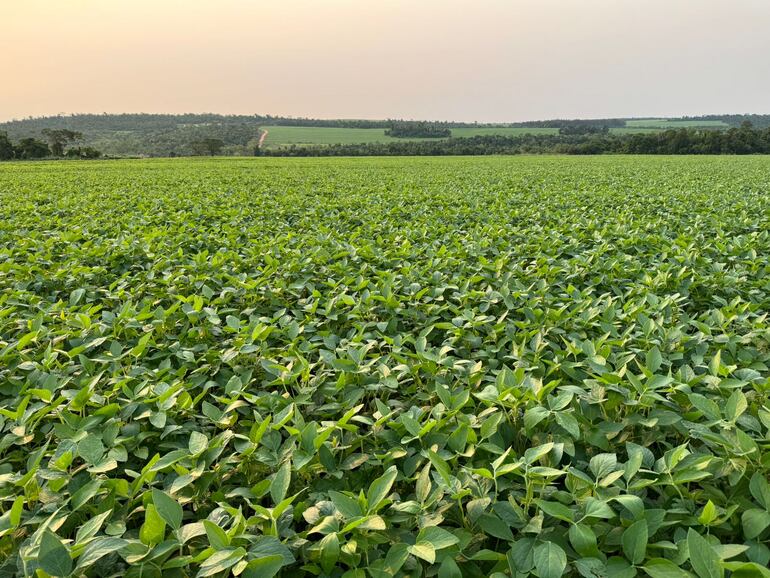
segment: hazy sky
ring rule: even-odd
[[[655,116],[737,112],[770,113],[770,0],[13,0],[0,0],[0,119],[74,112],[210,112],[324,117],[452,119],[456,120],[505,121],[566,117]]]

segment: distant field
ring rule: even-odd
[[[396,139],[386,136],[383,129],[338,128],[334,127],[307,127],[285,126],[266,126],[262,128],[268,131],[268,135],[265,141],[266,146],[275,146],[297,144],[354,144],[374,142],[388,142]]]
[[[499,135],[512,136],[516,136],[528,134],[539,135],[558,134],[558,128],[531,128],[527,127],[511,128],[452,128],[452,137],[461,138],[479,136]]]
[[[609,131],[613,134],[642,134],[656,132],[661,132],[665,129],[662,127],[658,128],[652,127],[611,127]]]
[[[426,140],[417,138],[399,139],[385,135],[385,129],[371,128],[304,127],[292,126],[265,126],[268,134],[264,144],[268,147],[279,147],[291,145],[312,145],[382,143],[394,142],[406,140]],[[655,132],[667,129],[688,127],[723,128],[729,126],[721,121],[684,121],[660,119],[635,120],[627,121],[627,127],[614,127],[610,129],[613,134],[631,134]],[[452,137],[462,138],[495,135],[513,136],[529,134],[538,135],[558,134],[558,128],[537,128],[479,127],[477,128],[452,128]]]
[[[426,140],[417,138],[407,139],[399,139],[387,136],[384,129],[341,128],[327,127],[266,126],[262,128],[269,132],[264,145],[271,147],[295,144],[342,144],[383,143],[407,140]],[[467,137],[491,135],[497,134],[511,136],[526,134],[557,134],[559,129],[551,128],[458,128],[452,129],[452,136],[457,137]]]
[[[649,119],[635,119],[626,121],[626,127],[631,128],[661,128],[665,129],[676,128],[726,128],[730,125],[722,121],[688,120]]]

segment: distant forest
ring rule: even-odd
[[[732,150],[730,136],[703,136],[705,132],[728,133],[748,122],[759,132],[770,127],[770,115],[718,115],[670,119],[680,121],[720,121],[728,126],[723,130],[690,130],[674,138],[668,131],[649,135],[610,135],[607,130],[626,126],[627,119],[566,119],[492,124],[424,121],[339,119],[335,120],[280,117],[267,115],[169,114],[78,114],[16,120],[0,124],[0,131],[13,148],[12,158],[32,158],[36,156],[62,156],[46,134],[69,131],[78,135],[77,141],[66,147],[71,157],[82,158],[101,154],[112,157],[217,155],[246,156],[263,154],[278,155],[365,154],[484,154],[489,150],[503,155],[515,152],[570,152],[588,150],[607,152],[643,149],[673,149],[669,142],[677,139],[701,143],[691,147],[707,150]],[[260,149],[261,126],[287,126],[386,129],[391,136],[405,138],[431,138],[426,142],[400,142],[358,145],[329,145],[323,152],[313,145]],[[489,136],[440,140],[450,136],[453,128],[558,128],[560,135]],[[42,145],[48,147],[49,154],[43,155]],[[651,146],[661,141],[668,144]]]

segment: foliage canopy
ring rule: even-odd
[[[509,158],[470,159],[294,159],[12,163],[0,166],[0,544],[2,576],[156,576],[509,577],[678,577],[767,576],[770,536],[768,330],[770,175],[767,158]]]

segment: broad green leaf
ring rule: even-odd
[[[415,556],[432,564],[435,562],[435,550],[432,544],[425,542],[418,542],[409,547],[409,552]]]
[[[751,509],[745,511],[742,515],[741,520],[745,537],[749,539],[757,538],[770,524],[770,513],[765,510],[755,509]]]
[[[462,572],[461,570],[453,558],[447,556],[440,565],[438,574],[438,578],[462,578]]]
[[[436,526],[433,526],[422,529],[419,533],[416,540],[418,542],[426,542],[431,544],[435,550],[440,550],[451,546],[460,542],[460,540],[452,533],[442,528]]]
[[[195,578],[202,578],[223,572],[236,564],[246,556],[246,550],[242,548],[228,548],[228,549],[216,551],[202,563],[198,572]]]
[[[153,502],[159,516],[174,530],[180,530],[183,516],[183,510],[180,504],[166,493],[157,489],[153,489],[152,494]]]
[[[192,455],[198,455],[205,451],[208,447],[208,438],[200,432],[194,431],[190,433],[190,437],[188,441],[188,449]]]
[[[698,520],[702,525],[707,526],[711,524],[717,517],[717,512],[716,507],[710,499],[702,510],[700,516],[699,514]]]
[[[559,578],[562,576],[567,564],[567,558],[563,548],[552,542],[545,542],[535,547],[534,552],[534,556],[535,572],[539,578]]]
[[[219,526],[209,520],[204,520],[203,524],[210,546],[216,550],[224,550],[229,548],[230,544],[230,539],[225,531]]]
[[[627,559],[633,564],[639,564],[644,560],[648,541],[648,525],[646,520],[642,519],[629,526],[623,533],[622,540],[623,551]]]
[[[756,471],[751,478],[750,483],[750,490],[752,495],[766,510],[770,511],[770,484],[764,475]]]
[[[80,556],[77,561],[77,567],[80,569],[85,568],[95,563],[103,557],[117,552],[129,544],[127,540],[115,537],[98,537],[87,545]]]
[[[599,557],[599,552],[597,546],[597,539],[595,534],[589,526],[582,524],[571,524],[568,534],[571,546],[582,556],[587,557]]]
[[[328,575],[335,566],[340,556],[340,546],[338,537],[336,533],[330,533],[321,540],[319,545],[321,549],[320,558],[321,566]]]
[[[280,467],[273,477],[270,487],[270,494],[274,504],[279,504],[286,496],[291,480],[291,464],[288,460]]]
[[[279,555],[271,555],[257,558],[250,561],[247,565],[242,574],[243,578],[273,578],[280,570],[284,564],[283,557]]]
[[[371,514],[379,510],[381,503],[388,495],[397,476],[398,472],[396,466],[392,466],[386,470],[384,474],[372,482],[367,493],[367,498],[368,510]]]
[[[687,541],[689,552],[690,562],[694,571],[695,571],[699,578],[722,578],[724,575],[724,571],[721,565],[721,561],[709,543],[705,539],[692,529],[689,529],[687,535]]]
[[[72,570],[73,564],[71,557],[68,550],[58,537],[49,530],[45,530],[42,534],[37,557],[37,562],[40,568],[50,575],[58,577],[69,576]]]
[[[652,578],[691,578],[692,574],[682,569],[671,561],[667,559],[659,558],[654,558],[647,561],[643,567],[643,570]]]
[[[149,546],[159,544],[164,540],[165,534],[166,523],[159,514],[154,504],[148,504],[146,508],[144,522],[140,528],[139,537],[142,543]]]

